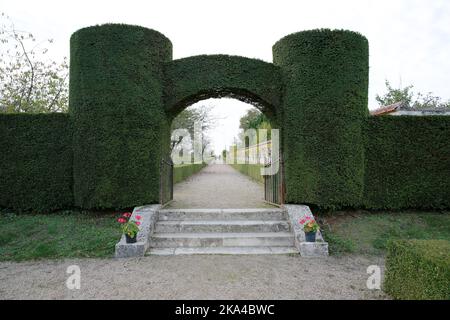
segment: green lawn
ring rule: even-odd
[[[0,213],[0,261],[21,261],[47,258],[51,259],[60,258],[89,257],[112,257],[114,253],[114,246],[121,236],[120,227],[115,220],[121,213],[103,213],[71,211],[66,211],[50,214],[22,214]]]
[[[339,212],[321,217],[322,227],[325,239],[329,242],[330,254],[342,254],[351,253],[373,255],[384,255],[388,241],[398,239],[441,239],[450,240],[450,212],[445,212],[441,213],[435,212],[382,212],[378,213],[362,212]]]
[[[20,261],[40,259],[46,259],[90,257],[112,257],[114,253],[114,246],[122,234],[116,219],[121,213],[105,213],[81,211],[64,211],[51,214],[22,214],[0,213],[0,261]],[[325,239],[329,242],[331,254],[352,254],[383,255],[388,241],[392,239],[443,239],[450,240],[450,212],[443,213],[427,212],[376,213],[360,212],[338,212],[333,214],[319,215]]]

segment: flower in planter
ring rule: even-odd
[[[318,224],[314,219],[309,216],[307,216],[303,219],[302,219],[299,221],[302,226],[303,224],[304,232],[307,233],[315,233],[319,231],[320,229],[319,225]]]
[[[139,231],[139,227],[141,224],[141,222],[132,220],[130,219],[132,214],[130,213],[123,213],[121,217],[116,220],[121,224],[122,232],[124,234],[130,238],[135,239]],[[142,219],[142,217],[140,216],[136,216],[137,221]]]

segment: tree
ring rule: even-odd
[[[240,119],[240,127],[244,131],[239,133],[238,138],[242,145],[246,145],[243,139],[245,131],[249,129],[255,129],[257,132],[257,137],[259,140],[259,129],[267,129],[267,140],[270,140],[271,136],[271,125],[268,118],[261,112],[257,108],[253,108],[248,110],[246,114]]]
[[[201,130],[201,134],[202,144],[202,152],[209,146],[211,142],[207,134],[208,130],[209,130],[214,126],[216,119],[211,117],[211,107],[203,106],[196,107],[191,107],[187,108],[175,117],[172,122],[171,129],[172,131],[178,129],[186,129],[189,133],[192,138],[194,137],[195,124],[197,124]],[[172,137],[171,142],[171,150],[175,149],[178,146],[182,143],[182,137]]]
[[[244,130],[251,129],[257,129],[255,130],[262,128],[264,125],[266,128],[268,123],[269,125],[269,121],[268,119],[265,115],[255,108],[251,108],[253,109],[248,110],[246,114],[240,119],[240,128]]]
[[[227,150],[225,149],[221,151],[223,152],[221,154],[222,158],[222,162],[225,163],[226,163],[227,157]]]
[[[38,43],[33,34],[16,29],[10,18],[1,12],[0,20],[0,112],[12,113],[21,112],[39,113],[52,112],[63,112],[68,110],[68,66],[66,57],[62,62],[56,62],[46,58],[49,50],[43,46],[44,41]],[[44,42],[51,44],[53,40],[48,40]]]
[[[377,102],[382,106],[385,106],[400,102],[404,102],[407,107],[414,109],[422,109],[445,108],[450,108],[450,100],[446,102],[443,102],[441,97],[436,96],[431,92],[424,94],[418,92],[417,94],[413,92],[413,84],[403,88],[393,88],[389,81],[387,79],[385,83],[387,91],[383,96],[377,94],[376,97]]]

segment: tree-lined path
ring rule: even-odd
[[[225,208],[263,208],[272,207],[263,201],[264,195],[263,185],[253,181],[228,165],[218,164],[211,164],[198,173],[174,186],[174,201],[167,207],[172,208],[216,208],[220,209]]]

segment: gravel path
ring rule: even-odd
[[[174,201],[167,207],[172,208],[261,208],[269,207],[271,206],[263,202],[264,194],[263,185],[257,183],[248,178],[228,165],[220,164],[211,164],[196,174],[174,186]]]
[[[366,288],[367,275],[366,270],[369,265],[385,266],[382,258],[352,256],[341,258],[332,257],[316,259],[307,259],[296,256],[279,255],[263,256],[155,256],[125,260],[107,259],[80,259],[60,261],[50,261],[19,263],[0,263],[0,299],[382,299],[386,298],[381,291],[371,291]],[[68,276],[65,269],[70,265],[78,265],[81,269],[81,290],[68,290],[64,284]]]

